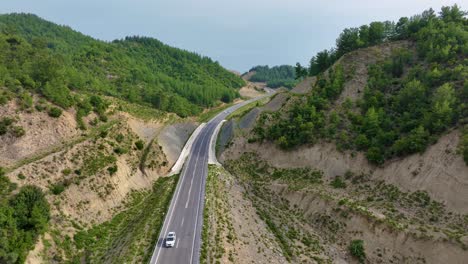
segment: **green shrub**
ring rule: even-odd
[[[356,146],[358,149],[359,150],[363,150],[368,148],[370,143],[366,136],[367,135],[361,134],[356,138],[355,142]]]
[[[364,263],[366,256],[364,248],[364,241],[362,240],[352,240],[348,248],[352,256],[356,257],[359,261],[360,263]]]
[[[36,242],[39,236],[46,230],[50,216],[50,212],[49,205],[42,191],[37,187],[28,185],[21,188],[18,193],[11,198],[9,202],[0,206],[0,219],[2,219],[2,223],[0,226],[0,234],[8,234],[7,239],[1,238],[0,263],[24,263],[28,252]],[[11,192],[11,188],[0,188],[0,193],[3,193],[4,191]],[[9,182],[3,180],[0,176],[0,185],[9,184]]]
[[[384,154],[382,150],[380,148],[374,147],[372,147],[367,151],[366,156],[369,161],[374,163],[377,164],[383,164],[383,163],[385,160]]]
[[[49,206],[44,194],[41,189],[35,186],[28,185],[21,188],[18,194],[14,196],[10,203],[10,204],[15,211],[14,215],[18,218],[18,226],[25,229],[29,230],[34,229],[38,231],[40,230],[44,231],[48,220],[50,216],[50,211]]]
[[[41,104],[36,104],[35,107],[36,110],[40,112],[44,111],[45,109],[46,111],[46,106],[45,106]]]
[[[24,136],[26,132],[23,127],[19,126],[13,126],[11,130],[11,133],[16,137],[20,137]]]
[[[49,188],[54,195],[58,195],[62,193],[64,190],[65,192],[65,185],[61,183],[57,183],[59,184],[54,184],[49,187]]]
[[[414,129],[406,136],[396,141],[393,147],[396,153],[400,154],[410,154],[424,151],[429,143],[429,133],[422,126],[418,126],[420,127]]]
[[[7,133],[9,127],[13,122],[14,120],[8,117],[3,117],[0,121],[0,135],[3,135]]]
[[[118,134],[115,139],[116,139],[116,141],[120,143],[124,140],[124,136],[122,134]]]
[[[333,179],[333,181],[329,184],[334,188],[346,188],[346,182],[341,178],[343,177],[338,176]]]
[[[110,165],[115,164],[116,160],[116,157],[112,155],[104,155],[104,153],[99,153],[96,155],[90,155],[85,157],[83,161],[83,166],[80,171],[82,176],[89,176],[94,175],[103,169]]]
[[[0,106],[5,105],[10,99],[7,95],[3,94],[0,94]]]
[[[48,81],[44,86],[41,91],[44,96],[55,104],[63,108],[67,108],[71,107],[74,103],[73,98],[69,89],[65,84],[58,80],[51,80],[53,81]]]
[[[70,168],[65,168],[67,169],[62,170],[62,174],[66,176],[70,175],[72,171],[71,170]]]
[[[99,120],[105,123],[106,122],[108,121],[108,117],[105,115],[104,114],[100,114],[99,116]]]
[[[114,147],[114,152],[119,155],[124,154],[128,152],[128,150],[122,147],[116,147],[115,149]]]
[[[141,140],[139,140],[135,142],[135,145],[138,150],[142,150],[144,147],[144,142]]]
[[[108,131],[106,130],[104,130],[100,132],[99,136],[102,138],[106,138],[108,134]]]
[[[50,107],[48,111],[48,115],[51,117],[56,118],[60,117],[62,114],[62,110],[60,108],[56,107]]]
[[[31,108],[33,104],[33,99],[31,95],[29,93],[25,92],[19,95],[19,104],[21,109],[23,110]]]
[[[23,173],[19,173],[17,176],[19,180],[20,179],[22,180],[26,179],[26,177]]]
[[[107,169],[110,174],[111,175],[115,174],[118,170],[118,169],[117,165],[113,165],[115,166],[111,166],[107,168]]]

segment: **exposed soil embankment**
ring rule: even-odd
[[[186,142],[192,133],[196,128],[198,124],[191,122],[184,122],[182,123],[178,123],[164,127],[157,137],[157,142],[161,145],[164,152],[167,158],[170,167],[176,162]]]
[[[210,165],[206,189],[203,236],[201,263],[216,263],[217,260],[221,263],[251,263],[272,264],[287,263],[273,234],[268,230],[268,226],[264,224],[256,212],[251,200],[247,199],[244,195],[245,190],[231,174],[223,169],[214,165]]]
[[[278,240],[283,253],[294,263],[313,263],[323,261],[344,262],[356,262],[348,250],[348,245],[355,240],[364,240],[366,259],[371,263],[463,263],[468,256],[467,246],[468,238],[465,215],[449,209],[443,204],[433,199],[424,191],[406,191],[393,184],[372,178],[369,174],[349,171],[343,176],[329,178],[321,171],[310,166],[290,168],[281,168],[273,166],[258,154],[245,153],[235,159],[225,161],[226,167],[244,187],[245,196],[252,200],[252,205]]]
[[[468,169],[461,156],[457,154],[457,148],[460,137],[458,129],[441,137],[437,143],[429,147],[427,151],[422,154],[416,154],[396,160],[389,161],[382,167],[377,167],[369,164],[364,155],[337,151],[335,145],[330,143],[322,143],[307,147],[305,146],[292,151],[284,151],[271,143],[248,143],[245,138],[237,138],[231,143],[231,147],[219,157],[221,162],[227,159],[235,159],[246,152],[254,152],[274,166],[285,168],[301,167],[305,166],[322,170],[325,176],[329,178],[345,174],[347,170],[368,173],[376,180],[382,180],[396,185],[403,189],[412,191],[425,190],[435,199],[439,200],[450,208],[461,213],[468,213],[468,207],[466,203],[468,199],[468,177]]]
[[[6,135],[0,136],[0,166],[5,167],[11,166],[22,159],[39,152],[46,151],[52,147],[60,144],[77,136],[81,133],[77,127],[74,115],[74,111],[64,111],[59,118],[52,118],[45,112],[32,111],[32,112],[21,111],[16,102],[11,101],[7,104],[0,107],[0,117],[5,117],[14,118],[15,121],[14,126],[20,126],[24,129],[25,133],[22,137],[16,137],[12,135]]]

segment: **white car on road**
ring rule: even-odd
[[[165,240],[165,246],[169,248],[169,247],[173,247],[175,246],[176,236],[175,232],[169,232],[167,235],[166,239]]]

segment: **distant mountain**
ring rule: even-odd
[[[265,82],[268,87],[274,88],[285,87],[290,88],[294,87],[297,83],[296,79],[296,75],[294,67],[289,65],[285,65],[270,67],[266,65],[264,66],[259,65],[250,69],[248,73],[244,74],[244,76],[248,76],[247,80],[254,82]]]
[[[20,86],[28,90],[38,92],[62,107],[68,107],[76,103],[71,100],[70,91],[102,94],[121,98],[132,102],[151,106],[164,111],[174,112],[181,116],[195,115],[204,108],[214,106],[220,101],[229,102],[239,95],[236,89],[244,84],[243,80],[207,57],[166,45],[154,38],[134,36],[111,42],[99,41],[76,31],[66,26],[60,26],[31,14],[0,14],[0,71],[4,73],[0,79],[0,86],[13,87]]]

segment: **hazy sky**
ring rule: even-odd
[[[209,56],[218,61],[227,68],[243,72],[256,64],[271,65],[305,63],[318,51],[332,47],[338,34],[346,27],[359,26],[373,21],[396,20],[402,16],[412,16],[432,6],[438,12],[441,6],[456,3],[467,11],[468,0],[443,1],[429,0],[329,0],[325,1],[307,0],[129,0],[1,0],[0,13],[19,12],[34,13],[48,20],[61,24],[68,25],[78,31],[102,40],[111,40],[129,35],[141,35],[154,37],[168,44]]]

